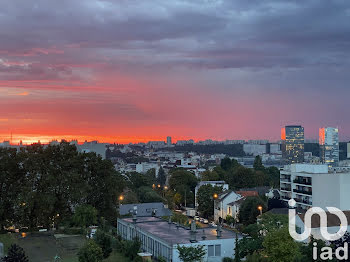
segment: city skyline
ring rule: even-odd
[[[347,114],[350,76],[348,72],[349,62],[350,24],[348,23],[350,7],[347,1],[328,2],[320,1],[194,1],[185,0],[167,1],[60,1],[59,5],[46,1],[27,1],[19,5],[16,1],[4,0],[0,12],[0,39],[0,140],[8,140],[12,131],[14,142],[59,139],[98,140],[104,142],[136,142],[164,139],[168,134],[177,139],[214,140],[235,139],[261,139],[278,140],[280,127],[290,124],[299,124],[305,127],[305,137],[317,139],[318,129],[323,126],[339,127],[341,141],[350,140],[350,125]]]

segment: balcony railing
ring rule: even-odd
[[[295,199],[296,202],[305,204],[312,205],[312,201],[310,201],[303,199]]]
[[[283,182],[289,182],[290,184],[291,180],[290,178],[281,178],[280,181]]]
[[[303,194],[312,195],[312,191],[308,191],[304,190],[293,189],[293,192]]]
[[[291,188],[283,187],[282,187],[279,189],[286,191],[291,191]]]
[[[294,179],[293,182],[295,183],[307,185],[311,185],[311,181],[304,180],[302,179]]]

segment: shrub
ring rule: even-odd
[[[112,251],[112,240],[111,236],[100,230],[97,230],[97,231],[94,237],[94,241],[100,246],[103,252],[103,257],[105,258],[109,257]]]
[[[103,252],[100,246],[96,244],[93,240],[88,240],[83,247],[79,250],[78,254],[79,262],[99,262],[103,260]]]

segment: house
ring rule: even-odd
[[[243,197],[236,201],[229,203],[228,206],[227,215],[228,215],[232,217],[238,222],[239,220],[239,213],[240,207],[245,200],[247,198]]]
[[[224,193],[220,194],[216,200],[214,202],[214,220],[217,221],[221,222],[226,219],[227,215],[232,213],[231,207],[229,204],[237,201],[238,200],[244,198],[240,195],[233,191],[225,191]]]
[[[170,216],[173,214],[172,213],[169,209],[165,207],[163,203],[159,202],[160,203],[152,203],[132,204],[120,205],[120,209],[119,211],[121,216],[132,215],[136,211],[137,218],[138,217],[147,217],[158,216],[156,217]]]
[[[118,233],[124,240],[133,240],[136,236],[141,242],[141,247],[142,251],[151,254],[153,258],[163,258],[168,262],[181,262],[177,248],[179,246],[194,247],[199,245],[204,247],[206,254],[203,261],[212,262],[221,262],[224,257],[229,257],[234,258],[235,240],[238,239],[242,239],[242,236],[234,232],[222,229],[219,225],[217,229],[210,227],[196,230],[195,223],[191,224],[191,229],[181,226],[177,224],[154,217],[137,217],[132,218],[117,219],[117,227]]]

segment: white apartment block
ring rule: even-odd
[[[342,210],[350,210],[350,201],[348,201],[350,195],[349,191],[350,185],[350,168],[348,167],[329,168],[327,164],[292,164],[284,167],[280,172],[280,186],[281,198],[286,201],[292,198],[297,202],[297,208],[304,210],[306,210],[312,206],[324,208],[328,207],[336,207]]]
[[[117,223],[118,234],[124,239],[129,240],[133,240],[136,236],[141,242],[141,248],[143,252],[147,252],[154,258],[162,258],[169,262],[181,262],[177,248],[178,245],[189,247],[203,246],[206,253],[202,261],[211,262],[221,262],[224,257],[229,257],[234,258],[235,241],[236,237],[241,240],[242,236],[228,230],[210,227],[197,230],[195,226],[191,224],[191,230],[180,225],[169,221],[169,222],[156,217],[137,217],[137,219],[133,218],[126,218],[122,219],[118,218]]]

